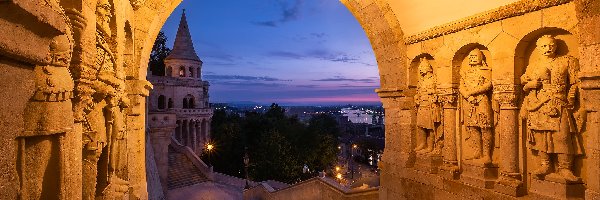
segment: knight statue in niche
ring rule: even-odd
[[[472,156],[465,159],[472,160],[477,159],[478,162],[484,165],[488,165],[492,164],[492,146],[493,142],[492,123],[492,111],[490,94],[492,90],[491,73],[491,68],[487,66],[483,52],[477,48],[468,53],[468,64],[465,69],[461,71],[459,91],[462,101],[461,100],[462,121],[466,129],[465,140],[470,141],[473,146]]]
[[[83,124],[83,180],[83,199],[114,199],[118,198],[128,191],[128,184],[123,175],[124,171],[122,166],[126,164],[125,149],[126,126],[124,109],[128,107],[129,101],[125,93],[125,79],[123,67],[117,65],[116,58],[112,47],[116,45],[111,33],[110,22],[112,15],[112,6],[108,0],[98,0],[96,10],[96,56],[92,66],[83,65],[79,66],[75,82],[76,96],[74,108],[75,121]]]
[[[417,106],[417,125],[418,129],[416,135],[418,145],[415,150],[418,153],[430,153],[436,155],[441,154],[442,138],[442,134],[437,133],[437,129],[441,121],[440,111],[437,98],[436,89],[436,79],[434,75],[432,66],[426,58],[421,58],[418,68],[420,78],[417,87],[417,93],[414,98]]]
[[[528,147],[537,154],[540,162],[538,168],[533,173],[535,178],[566,182],[579,182],[582,180],[573,174],[572,168],[574,156],[582,153],[582,148],[577,137],[583,126],[581,118],[573,116],[580,107],[577,99],[580,81],[577,77],[579,70],[578,61],[574,57],[557,55],[557,41],[553,36],[545,35],[539,38],[536,43],[536,50],[540,55],[539,60],[528,65],[525,72],[521,77],[521,82],[526,95],[523,103],[521,116],[527,119]],[[556,155],[556,170],[552,173],[553,162],[552,155]]]

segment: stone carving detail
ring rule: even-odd
[[[459,92],[461,96],[462,121],[466,127],[466,140],[473,145],[473,151],[472,156],[465,158],[468,160],[479,159],[477,161],[484,165],[492,165],[492,146],[493,142],[492,121],[493,120],[490,94],[492,90],[491,73],[491,69],[487,65],[482,51],[478,49],[474,49],[468,55],[468,66],[464,66],[465,70],[461,70],[461,74]]]
[[[509,84],[501,84],[497,85],[494,85],[494,99],[499,103],[501,108],[506,109],[516,109],[518,101],[518,92],[519,90],[517,85]]]
[[[445,106],[443,107],[447,107],[449,106],[453,108],[457,101],[457,98],[458,90],[454,88],[437,88],[438,98],[438,102],[439,102]]]
[[[580,81],[577,76],[579,68],[577,59],[567,55],[558,55],[556,51],[557,47],[556,39],[549,35],[544,35],[536,41],[536,51],[541,55],[538,61],[531,63],[527,66],[525,74],[521,76],[521,82],[526,95],[523,103],[521,117],[527,118],[527,135],[529,148],[538,155],[540,162],[538,168],[533,173],[536,178],[549,180],[557,182],[578,182],[582,180],[573,174],[572,168],[574,155],[583,154],[578,135],[583,127],[582,112],[578,112],[581,108],[577,99]],[[552,170],[553,162],[556,162],[557,170]],[[550,157],[555,155],[557,157],[555,161]]]
[[[122,68],[117,65],[112,49],[116,44],[112,38],[109,22],[112,16],[112,7],[108,0],[101,0],[97,2],[96,13],[96,55],[94,65],[90,66],[80,65],[75,82],[76,100],[73,108],[76,122],[81,122],[83,126],[83,199],[117,199],[128,191],[128,184],[123,175],[123,167],[126,163],[125,148],[126,127],[124,109],[128,107],[129,101],[125,93],[124,73]]]
[[[440,154],[441,151],[443,135],[438,130],[441,120],[441,115],[436,92],[436,78],[434,75],[432,66],[426,58],[421,58],[418,68],[420,76],[420,79],[417,86],[417,93],[414,98],[417,106],[417,126],[419,130],[417,132],[417,142],[418,144],[415,150],[418,153],[430,153],[434,155]]]
[[[19,164],[21,184],[20,199],[35,199],[58,198],[60,189],[60,173],[65,169],[61,169],[60,151],[63,147],[62,137],[73,129],[73,117],[71,100],[73,96],[73,80],[68,69],[71,57],[72,43],[68,35],[61,35],[54,38],[50,46],[50,52],[46,59],[46,65],[34,67],[35,81],[35,91],[27,105],[25,112],[24,134],[18,137],[19,145]]]

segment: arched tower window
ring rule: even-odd
[[[194,72],[195,70],[191,67],[189,67],[189,71],[190,71],[189,77],[194,77]]]
[[[183,100],[183,108],[186,109],[188,108],[188,100],[189,99],[185,98]]]
[[[169,110],[171,108],[173,108],[173,101],[170,97],[168,100],[168,106]]]
[[[166,103],[166,97],[164,95],[160,95],[158,98],[158,109],[165,109]]]
[[[197,71],[197,75],[196,73],[197,77],[197,78],[201,78],[200,68],[198,66]]]
[[[185,73],[186,70],[184,66],[181,66],[179,70],[179,76],[181,77],[185,77],[186,75],[186,71]]]

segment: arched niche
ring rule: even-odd
[[[514,70],[515,78],[515,84],[520,84],[520,78],[525,72],[526,68],[530,63],[534,62],[539,58],[539,54],[534,53],[537,39],[543,35],[551,35],[555,37],[557,42],[557,55],[560,56],[568,55],[577,58],[579,57],[578,50],[579,45],[577,39],[573,34],[566,30],[560,28],[550,27],[545,27],[533,31],[523,37],[519,42],[515,50],[515,57],[514,55],[515,63]]]
[[[469,53],[475,49],[479,49],[483,54],[483,64],[491,69],[492,65],[490,62],[491,54],[487,47],[478,43],[470,43],[465,45],[464,45],[457,50],[452,59],[452,75],[450,79],[445,79],[449,76],[442,76],[440,77],[442,84],[450,84],[457,89],[460,90],[462,77],[469,69]],[[458,159],[460,163],[467,159],[474,157],[478,150],[477,146],[482,146],[483,139],[472,137],[467,133],[467,128],[464,123],[464,112],[460,111],[466,106],[463,104],[464,100],[460,94],[458,94],[457,103],[459,112],[457,114],[458,119],[457,124],[458,135],[457,142],[457,147]],[[494,163],[497,163],[498,157],[498,153],[496,153],[496,148],[492,148],[491,152],[493,157]],[[492,101],[492,92],[490,89],[488,96],[489,97],[488,101],[489,105],[493,106]],[[492,124],[491,131],[494,138],[498,138],[494,131],[494,127]],[[492,118],[498,113],[490,112]],[[492,76],[490,76],[490,82]],[[493,143],[492,146],[496,146]]]
[[[557,56],[570,56],[577,59],[579,56],[579,45],[577,37],[570,32],[561,28],[551,27],[545,27],[533,31],[524,36],[519,42],[515,50],[515,64],[514,68],[515,72],[515,83],[522,95],[519,96],[519,113],[524,114],[523,103],[526,93],[523,92],[523,87],[520,78],[526,72],[528,67],[537,63],[541,55],[536,49],[536,43],[538,39],[544,35],[550,35],[554,37],[557,46],[556,53]],[[521,157],[520,163],[526,185],[530,185],[532,180],[531,173],[539,167],[540,161],[538,154],[531,151],[528,144],[529,142],[528,137],[530,134],[527,125],[527,120],[520,117],[517,124],[520,138],[520,153]],[[587,156],[586,152],[587,148],[586,142],[590,136],[586,132],[584,125],[582,130],[575,133],[577,138],[574,142],[582,147],[583,154],[574,157],[572,169],[575,176],[581,177],[584,183],[587,183],[586,170],[585,166],[592,163],[587,163]],[[551,156],[553,169],[557,169],[556,157]],[[577,101],[582,102],[581,94],[580,92]]]
[[[419,55],[412,59],[408,69],[408,87],[416,89],[420,77],[419,70],[418,68],[421,61],[421,59],[427,59],[431,65],[432,66],[434,75],[437,76],[438,74],[437,66],[434,59],[430,54],[424,53]]]

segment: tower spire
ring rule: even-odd
[[[184,8],[180,21],[179,26],[173,47],[173,49],[169,55],[164,59],[166,60],[177,59],[192,60],[201,62],[200,58],[197,55],[194,48],[186,17],[185,10]]]

